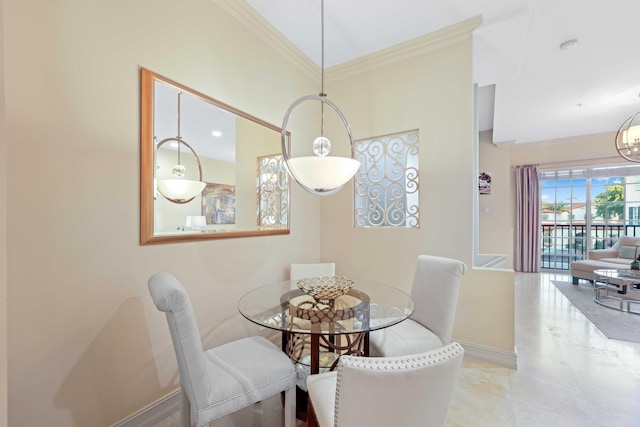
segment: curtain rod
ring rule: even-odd
[[[563,165],[580,163],[585,162],[592,164],[597,161],[598,162],[604,162],[616,160],[621,163],[621,158],[617,156],[612,156],[614,157],[596,158],[584,159],[570,160],[550,162],[533,163],[517,165],[513,165],[512,168],[516,168],[518,167],[535,165],[539,167],[543,167]]]

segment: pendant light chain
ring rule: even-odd
[[[177,137],[178,143],[178,165],[181,165],[181,151],[180,147],[181,135],[180,121],[181,109],[181,105],[180,101],[182,92],[178,92],[178,133]]]
[[[321,91],[320,96],[323,100],[321,103],[321,137],[324,137],[324,100],[327,96],[324,90],[324,0],[321,0]]]

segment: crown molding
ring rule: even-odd
[[[310,59],[266,20],[243,0],[211,0],[218,5],[241,24],[260,38],[286,58],[291,64],[299,69],[311,78],[317,78],[320,72],[320,68]]]
[[[481,16],[477,16],[453,25],[393,46],[381,50],[354,60],[341,64],[335,66],[325,70],[325,76],[327,80],[335,80],[348,77],[366,71],[389,65],[399,61],[418,56],[423,54],[469,38],[474,30],[483,22]]]
[[[469,38],[472,33],[482,22],[482,16],[477,16],[453,25],[353,60],[348,62],[325,69],[325,80],[335,80],[347,77],[369,70],[381,67],[426,53],[460,41]],[[299,69],[311,78],[317,78],[320,72],[319,67],[250,6],[243,0],[210,0],[218,5],[245,27],[266,42],[286,58],[291,64]]]

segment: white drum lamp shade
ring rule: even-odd
[[[288,166],[297,181],[303,185],[317,192],[328,192],[334,189],[341,187],[349,181],[355,174],[360,166],[360,162],[352,158],[331,156],[307,156],[303,157],[290,158],[288,161]]]
[[[176,179],[157,179],[157,188],[161,195],[168,199],[179,203],[192,199],[201,193],[205,187],[206,183],[199,181],[175,178]]]

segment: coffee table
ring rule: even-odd
[[[594,283],[595,289],[595,302],[605,307],[640,315],[640,311],[634,311],[633,308],[640,307],[640,292],[637,287],[640,285],[640,274],[633,273],[629,270],[602,269],[593,271],[597,277]],[[617,287],[617,293],[610,293],[611,286]]]

